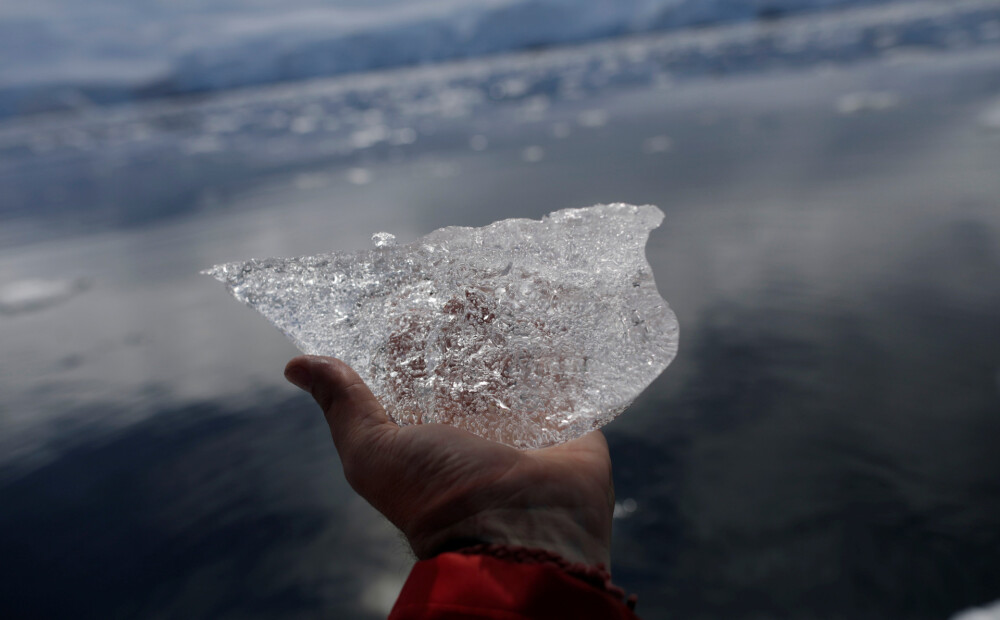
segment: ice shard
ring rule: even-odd
[[[676,354],[679,336],[677,318],[658,292],[643,249],[650,233],[664,218],[658,207],[612,204],[557,211],[539,220],[505,219],[481,228],[443,227],[410,244],[396,244],[389,233],[376,233],[372,250],[291,258],[256,259],[219,265],[205,272],[223,282],[235,297],[258,311],[279,328],[305,353],[336,356],[350,364],[364,379],[397,424],[442,423],[454,425],[488,439],[525,449],[543,447],[575,438],[616,418],[666,367]]]

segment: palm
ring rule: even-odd
[[[549,548],[575,560],[594,563],[607,561],[613,500],[610,459],[604,438],[598,431],[557,446],[524,452],[480,438],[454,427],[442,425],[395,426],[354,372],[341,362],[327,358],[297,358],[288,365],[307,364],[326,372],[325,383],[314,382],[311,390],[324,409],[350,485],[405,533],[418,557],[424,558],[461,541],[501,542]]]

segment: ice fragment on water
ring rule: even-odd
[[[878,91],[876,92],[856,92],[843,95],[837,100],[836,108],[839,113],[846,115],[850,115],[868,111],[883,111],[898,107],[900,98],[895,93],[888,91]]]
[[[650,154],[664,153],[670,150],[673,145],[672,141],[668,136],[662,135],[658,135],[646,139],[643,143],[642,148],[645,153]]]
[[[495,441],[522,448],[542,447],[573,439],[614,419],[671,362],[678,348],[678,324],[672,311],[659,294],[643,249],[650,233],[664,218],[657,207],[614,204],[557,211],[540,220],[508,219],[480,228],[446,227],[411,243],[395,246],[387,233],[375,234],[375,248],[360,252],[244,261],[220,265],[205,272],[224,282],[234,296],[266,316],[305,353],[338,356],[356,369],[398,424],[448,423]]]
[[[30,312],[47,308],[67,300],[88,289],[91,284],[87,279],[64,280],[25,279],[0,285],[0,314],[7,314],[11,315]]]
[[[524,161],[530,163],[536,163],[544,160],[545,152],[542,146],[534,145],[524,148],[521,153],[521,156]]]
[[[982,125],[990,129],[1000,130],[1000,102],[994,106],[986,110],[981,117],[981,121]]]
[[[966,610],[953,616],[950,620],[1000,620],[1000,600],[999,600],[985,606]]]

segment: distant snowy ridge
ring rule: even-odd
[[[378,25],[334,35],[315,31],[303,38],[301,32],[266,32],[219,49],[197,50],[179,59],[171,77],[153,87],[182,92],[209,90],[362,71],[472,57],[501,52],[551,46],[634,33],[732,23],[839,6],[884,4],[892,0],[522,0],[492,3],[457,10],[451,14]]]
[[[434,0],[403,2],[384,0],[364,9],[355,5],[335,7],[312,0],[291,0],[274,9],[264,2],[234,9],[223,0],[207,0],[194,8],[185,2],[176,7],[143,0],[99,0],[82,4],[71,0],[55,0],[38,8],[0,2],[0,117],[191,93],[195,93],[466,58],[659,30],[675,30],[780,17],[799,13],[884,4],[908,5],[914,0]]]

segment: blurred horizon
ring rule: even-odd
[[[224,91],[232,89],[443,62],[655,32],[695,30],[739,23],[766,23],[803,14],[886,7],[897,14],[941,4],[923,0],[592,0],[427,0],[411,1],[307,0],[239,2],[228,0],[185,2],[114,0],[81,3],[70,0],[50,0],[28,3],[7,0],[0,3],[0,118],[49,112],[83,110],[93,106]],[[952,9],[996,3],[959,0]]]

